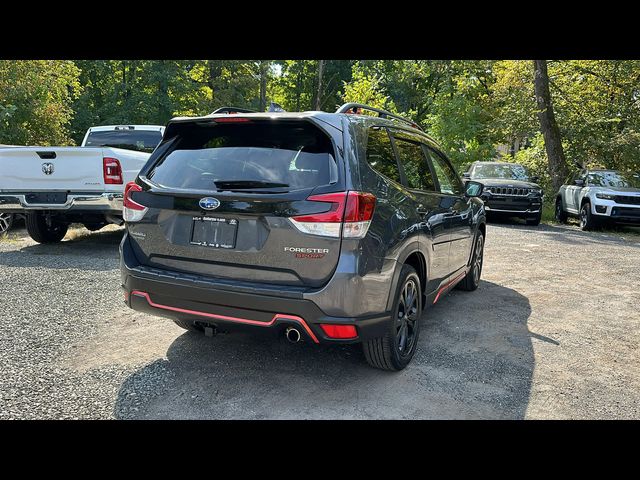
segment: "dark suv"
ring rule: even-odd
[[[134,309],[171,318],[181,327],[210,334],[247,326],[283,332],[290,341],[306,340],[316,343],[363,343],[365,356],[372,366],[397,371],[408,365],[416,350],[422,310],[458,284],[464,290],[476,290],[480,279],[486,226],[480,185],[471,181],[466,189],[438,145],[411,122],[385,111],[358,104],[345,104],[336,112],[246,113],[237,109],[195,118],[174,118],[168,124],[163,138],[136,180],[125,188],[124,213],[127,230],[121,244],[121,271],[126,303]],[[364,109],[378,115],[363,115]]]
[[[486,211],[490,216],[517,217],[524,219],[528,225],[537,225],[541,222],[543,195],[543,189],[537,184],[538,178],[530,175],[527,169],[522,165],[504,162],[489,162],[479,161],[471,164],[467,172],[463,174],[463,181],[472,180],[482,184],[483,188],[482,198],[485,204]]]

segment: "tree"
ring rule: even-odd
[[[538,117],[540,124],[540,128],[544,138],[546,152],[548,158],[549,170],[552,186],[554,192],[558,191],[569,174],[561,139],[560,131],[556,122],[549,87],[549,80],[546,60],[534,60],[534,78],[535,92],[538,110]]]
[[[72,102],[78,95],[82,88],[78,80],[80,71],[72,61],[37,60],[19,61],[7,61],[0,61],[0,143],[23,145],[65,145],[72,144],[68,129],[69,124],[73,116]]]

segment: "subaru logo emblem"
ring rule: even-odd
[[[54,171],[54,164],[50,163],[43,163],[42,166],[42,172],[46,175],[51,175]]]
[[[220,202],[218,199],[210,197],[204,197],[206,198],[202,198],[199,202],[199,205],[202,209],[207,210],[214,210],[220,206]]]

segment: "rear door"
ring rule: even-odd
[[[104,191],[103,164],[103,148],[63,147],[21,147],[8,149],[0,149],[0,190],[22,192],[53,191],[66,191],[87,192]]]
[[[140,222],[127,224],[139,260],[144,264],[177,271],[250,282],[317,287],[324,285],[335,271],[340,252],[340,228],[321,231],[326,225],[314,230],[314,219],[322,220],[336,213],[340,206],[326,198],[327,193],[344,191],[344,169],[341,157],[336,157],[336,142],[341,142],[341,133],[337,128],[321,127],[307,119],[263,119],[235,116],[174,125],[175,137],[168,148],[160,147],[141,175],[145,190],[131,197],[150,209]],[[337,194],[337,202],[347,194]]]
[[[425,147],[431,159],[434,172],[438,180],[440,192],[447,209],[445,226],[449,233],[449,239],[451,243],[449,252],[449,269],[451,273],[455,273],[459,270],[466,267],[469,259],[473,240],[473,212],[471,203],[464,193],[464,187],[459,177],[449,162],[443,154],[431,147]]]
[[[450,234],[445,225],[449,210],[448,205],[448,197],[444,196],[437,192],[437,183],[428,162],[419,136],[411,134],[406,131],[391,129],[395,148],[402,167],[406,186],[409,190],[409,195],[414,199],[418,222],[417,226],[422,232],[421,239],[429,260],[429,276],[426,294],[439,287],[442,282],[446,280],[450,272],[449,262]]]

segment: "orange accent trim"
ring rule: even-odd
[[[455,284],[466,275],[466,273],[462,273],[457,277],[453,280],[449,282],[442,287],[441,287],[436,296],[433,302],[434,305],[439,299],[442,293],[446,290],[451,286]]]
[[[135,290],[130,294],[145,298],[148,304],[156,308],[194,315],[207,317],[221,320],[234,322],[266,327],[271,327],[278,319],[284,319],[298,323],[302,326],[315,343],[319,343],[317,338],[309,327],[305,320],[300,317],[293,315],[277,314],[268,322],[263,322],[255,320],[247,319],[216,314],[186,309],[159,304],[152,301],[148,293]]]

